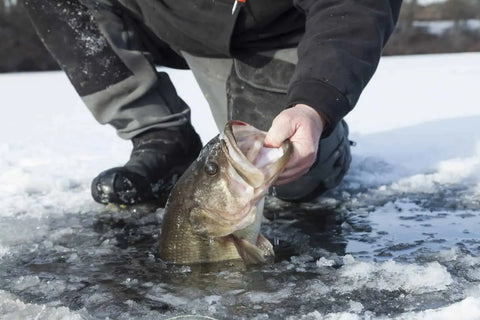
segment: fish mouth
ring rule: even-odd
[[[278,148],[264,147],[264,141],[267,133],[252,126],[244,122],[235,120],[227,123],[223,135],[221,135],[222,149],[231,165],[233,166],[242,179],[255,189],[261,188],[265,189],[273,182],[283,169],[288,161],[292,150],[291,142],[287,140]]]

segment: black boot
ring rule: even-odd
[[[133,138],[133,150],[129,161],[122,167],[112,168],[101,173],[92,181],[91,190],[94,200],[103,204],[113,203],[131,205],[166,198],[176,181],[198,155],[202,147],[201,140],[190,124],[184,126],[165,129],[158,129],[145,132]]]

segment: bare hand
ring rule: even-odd
[[[316,159],[319,141],[324,127],[324,123],[319,113],[310,106],[302,104],[298,104],[293,107],[283,111],[274,119],[265,139],[264,145],[268,147],[280,147],[286,139],[290,139],[293,146],[293,153],[283,172],[274,184],[278,185],[282,185],[294,180],[307,172]]]

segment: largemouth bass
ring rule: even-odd
[[[286,140],[280,148],[267,148],[263,146],[266,133],[241,121],[229,121],[223,132],[211,140],[202,150],[199,156],[184,173],[173,188],[166,205],[159,242],[160,257],[165,261],[177,264],[189,264],[215,262],[241,259],[248,265],[265,262],[274,255],[272,244],[259,232],[263,213],[264,198],[269,187],[281,172],[288,161],[292,150],[291,142]]]

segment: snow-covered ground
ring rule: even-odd
[[[417,4],[425,6],[436,3],[441,3],[447,1],[445,0],[417,0]],[[409,3],[413,1],[411,0],[405,0],[405,2]]]
[[[439,3],[447,1],[445,0],[419,0],[417,1],[419,5],[425,5],[423,6],[429,5],[435,3]],[[412,2],[410,1],[412,0],[408,1],[406,2]]]
[[[480,89],[480,53],[465,54],[409,56],[384,58],[356,108],[347,118],[351,132],[351,139],[356,141],[351,169],[342,185],[326,197],[312,204],[290,205],[270,199],[266,214],[276,218],[264,224],[265,234],[275,243],[279,258],[274,265],[256,269],[201,272],[187,268],[169,268],[156,259],[155,243],[162,212],[132,211],[101,207],[90,200],[89,181],[102,170],[126,162],[131,144],[117,138],[112,128],[96,124],[61,72],[0,75],[0,90],[4,113],[0,136],[0,319],[165,319],[184,314],[199,314],[225,319],[480,319]],[[180,94],[192,108],[193,122],[205,143],[217,133],[205,101],[189,72],[169,70]]]

